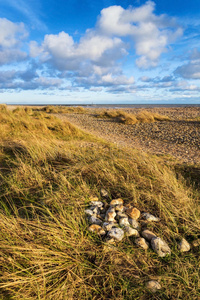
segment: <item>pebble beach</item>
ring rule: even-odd
[[[182,162],[192,164],[200,164],[200,123],[199,119],[200,115],[200,106],[187,106],[185,107],[158,107],[146,108],[144,109],[150,112],[155,112],[170,117],[171,121],[165,121],[150,123],[145,123],[130,125],[120,124],[110,119],[98,118],[95,116],[104,108],[88,108],[86,114],[58,114],[59,118],[70,121],[71,123],[84,130],[123,147],[130,147],[154,154],[161,155],[168,155],[176,158]],[[129,113],[136,114],[144,108],[123,108],[123,110]]]

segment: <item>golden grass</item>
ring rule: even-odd
[[[151,123],[157,121],[170,121],[170,118],[167,116],[161,115],[157,113],[152,113],[145,110],[142,111],[135,115],[134,114],[128,113],[122,110],[105,110],[96,115],[98,116],[96,117],[103,118],[108,118],[113,119],[117,122],[129,125],[133,125],[139,123]]]
[[[9,112],[5,109],[0,110],[0,137],[1,141],[0,154],[0,259],[1,263],[0,282],[0,295],[1,299],[120,299],[198,299],[200,295],[200,282],[199,273],[200,257],[199,248],[194,248],[188,253],[180,254],[176,245],[176,238],[186,237],[190,242],[199,236],[200,224],[200,214],[199,193],[189,182],[185,182],[180,172],[174,170],[174,166],[167,166],[162,158],[154,157],[128,149],[119,149],[85,134],[69,124],[43,113]],[[172,250],[172,256],[165,258],[159,258],[150,250],[146,252],[136,247],[132,238],[126,238],[107,252],[104,248],[104,241],[87,230],[88,225],[84,215],[84,210],[91,196],[100,196],[100,187],[107,189],[111,198],[122,197],[126,204],[131,203],[141,210],[150,212],[160,217],[161,223],[151,224],[147,226],[168,242]],[[154,296],[144,288],[146,282],[150,278],[159,279],[163,289]]]
[[[77,107],[73,106],[52,106],[48,105],[50,106],[46,106],[40,109],[36,109],[42,111],[43,111],[47,113],[56,113],[54,114],[58,113],[60,114],[77,113],[79,114],[86,113],[86,109],[80,106],[75,106]]]

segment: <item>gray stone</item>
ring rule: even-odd
[[[117,212],[116,219],[119,220],[121,218],[127,218],[128,216],[123,212]]]
[[[113,222],[104,222],[102,226],[104,230],[108,231],[112,229],[114,227],[115,227],[116,224]]]
[[[92,216],[89,218],[89,222],[92,224],[101,225],[102,223],[102,221],[98,218],[94,216]]]
[[[108,233],[108,237],[111,238],[115,239],[117,241],[121,241],[123,239],[124,235],[124,231],[120,228],[112,228]]]
[[[96,201],[92,201],[89,203],[93,206],[97,206],[96,207],[102,208],[104,204],[102,203],[104,202],[98,201],[94,200]]]
[[[153,240],[152,239],[152,238],[156,238],[157,237],[152,231],[145,229],[147,230],[142,231],[142,233],[141,233],[144,238],[149,241]]]
[[[159,222],[160,220],[160,219],[149,213],[144,213],[143,212],[142,217],[148,221]]]
[[[91,216],[95,215],[94,211],[90,209],[86,209],[85,212],[85,213],[87,216]]]
[[[135,241],[136,245],[137,245],[142,248],[146,250],[149,248],[149,243],[143,238],[137,238]]]
[[[178,246],[178,247],[181,252],[188,252],[190,249],[190,245],[183,237],[181,241]]]
[[[171,253],[171,251],[169,247],[166,242],[161,239],[162,238],[157,237],[156,238],[152,238],[151,241],[151,245],[153,250],[157,253],[159,257],[165,257],[166,255],[170,255]]]
[[[150,290],[151,292],[155,293],[156,291],[161,289],[161,286],[158,281],[151,280],[146,283],[146,288]]]
[[[129,224],[135,229],[139,230],[140,226],[138,221],[134,219],[130,218],[128,218]]]

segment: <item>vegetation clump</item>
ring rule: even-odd
[[[13,112],[3,109],[0,113],[0,174],[1,178],[0,191],[0,259],[1,263],[0,282],[0,299],[148,299],[152,299],[151,291],[145,288],[147,282],[152,278],[161,282],[162,289],[157,291],[154,299],[196,299],[200,297],[200,288],[199,267],[200,261],[199,246],[193,248],[186,254],[179,254],[174,242],[179,236],[186,237],[191,244],[199,238],[200,218],[199,192],[192,185],[185,181],[179,172],[173,165],[167,166],[162,158],[155,157],[129,149],[121,149],[85,133],[67,122],[62,122],[55,117],[43,112],[26,113],[26,110]],[[87,230],[88,226],[84,211],[94,196],[101,199],[100,191],[103,186],[108,192],[107,204],[113,199],[122,198],[126,204],[130,203],[142,211],[151,211],[162,220],[159,225],[149,223],[147,230],[152,230],[167,242],[172,250],[172,256],[160,259],[153,251],[147,251],[136,248],[131,237],[113,247],[108,248],[95,234]]]
[[[139,123],[151,123],[157,121],[170,121],[170,118],[167,116],[161,115],[157,113],[152,113],[145,110],[142,111],[135,115],[135,114],[128,113],[122,110],[116,110],[118,109],[114,110],[106,110],[98,114],[97,113],[97,117],[102,118],[108,118],[112,119],[117,122],[129,125],[133,125]]]
[[[80,114],[82,113],[86,113],[86,109],[84,107],[78,106],[63,106],[55,105],[57,106],[52,106],[48,105],[50,106],[46,106],[40,109],[42,111],[43,111],[47,113],[52,113],[57,114],[57,113],[61,114],[76,113]]]

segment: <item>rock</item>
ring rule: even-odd
[[[91,206],[90,209],[91,210],[93,211],[93,214],[99,214],[100,212],[100,211],[99,207],[95,206]]]
[[[148,281],[146,284],[146,288],[150,290],[150,291],[154,293],[158,290],[161,289],[161,286],[158,281],[150,280],[152,281]]]
[[[129,226],[125,226],[124,229],[126,233],[126,234],[128,237],[132,236],[139,237],[139,232],[135,229],[134,229]]]
[[[109,198],[109,194],[108,193],[104,188],[101,188],[100,193],[103,198]]]
[[[105,221],[109,222],[113,222],[115,220],[116,212],[114,211],[107,211],[105,219]]]
[[[104,222],[102,226],[103,229],[107,231],[110,231],[116,224],[113,222]]]
[[[89,218],[89,222],[92,224],[101,225],[102,223],[102,221],[98,218],[94,216],[92,216]]]
[[[89,228],[88,230],[95,233],[102,235],[105,235],[106,232],[105,231],[101,226],[94,224],[92,224]]]
[[[197,247],[200,246],[200,239],[197,239],[192,242],[193,247]]]
[[[123,204],[124,201],[120,198],[116,199],[114,199],[110,202],[110,206],[124,205]]]
[[[181,241],[178,246],[178,247],[181,252],[188,252],[190,249],[190,245],[183,237]]]
[[[130,218],[128,218],[129,224],[135,229],[139,230],[140,226],[138,222],[134,219]]]
[[[151,245],[153,250],[157,253],[159,257],[164,257],[168,254],[169,256],[171,253],[171,251],[169,247],[166,242],[161,239],[162,238],[157,237],[156,238],[152,238],[151,241]]]
[[[87,216],[91,216],[95,215],[94,211],[90,209],[86,209],[85,212],[85,213]]]
[[[153,240],[152,239],[152,238],[156,238],[157,237],[152,231],[145,229],[147,230],[142,231],[142,233],[141,233],[144,238],[149,241]]]
[[[136,245],[137,245],[142,248],[146,250],[149,248],[149,243],[143,238],[137,238],[135,241]]]
[[[121,241],[123,239],[124,235],[124,231],[120,228],[112,228],[108,233],[108,237],[111,238],[115,239],[117,241]]]
[[[123,227],[124,226],[129,226],[130,225],[128,219],[128,217],[123,217],[125,218],[120,218],[119,221],[119,225]]]
[[[125,213],[121,212],[117,212],[116,220],[117,218],[119,220],[121,218],[127,218],[128,217]]]
[[[115,208],[116,211],[119,212],[124,212],[125,210],[125,206],[124,208],[123,204],[119,204],[121,205],[116,205]]]
[[[160,219],[149,213],[144,213],[143,212],[142,217],[148,221],[150,221],[159,222],[160,220]]]
[[[129,207],[128,209],[127,207],[126,214],[131,218],[137,220],[140,216],[140,212],[137,208],[133,207]]]
[[[102,203],[104,202],[98,201],[90,201],[90,204],[95,207],[102,208],[104,204]]]

